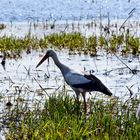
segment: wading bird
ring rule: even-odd
[[[84,108],[85,114],[87,111],[87,107],[86,100],[85,95],[86,97],[86,92],[97,91],[101,92],[107,95],[111,96],[112,94],[108,88],[95,76],[91,74],[88,75],[80,73],[68,67],[60,62],[58,58],[56,53],[52,50],[48,50],[45,55],[37,65],[36,68],[42,64],[47,58],[51,57],[54,61],[54,62],[58,67],[62,73],[63,76],[67,84],[74,90],[76,94],[76,98],[79,103],[79,94],[81,93],[83,97],[84,103]]]

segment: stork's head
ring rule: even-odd
[[[49,51],[48,49],[45,55],[40,61],[37,65],[36,68],[42,64],[47,58],[52,57],[57,54],[52,50],[50,49]]]

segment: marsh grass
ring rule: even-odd
[[[105,98],[101,99],[97,99],[98,94],[92,98],[88,99],[88,114],[85,115],[83,112],[83,105],[82,100],[78,105],[74,98],[68,95],[67,92],[62,91],[57,93],[52,94],[46,101],[43,109],[41,109],[39,104],[32,110],[29,109],[28,106],[21,106],[18,104],[11,110],[9,112],[5,117],[3,114],[3,121],[6,117],[8,130],[6,134],[6,140],[21,139],[76,139],[100,139],[98,140],[106,139],[106,140],[110,139],[114,140],[114,139],[118,140],[131,139],[140,140],[140,119],[135,117],[135,112],[137,107],[139,103],[139,99],[136,96],[130,99],[125,102],[120,101],[118,98],[113,97],[109,99]]]
[[[61,48],[67,48],[69,51],[74,52],[88,54],[92,56],[96,56],[98,51],[98,50],[103,49],[107,51],[109,53],[118,53],[124,55],[128,54],[139,55],[140,51],[140,44],[139,37],[133,35],[128,32],[121,33],[120,35],[115,34],[109,34],[109,36],[107,38],[105,34],[101,34],[100,36],[94,35],[87,37],[84,36],[80,33],[74,32],[76,33],[54,33],[45,37],[45,41],[46,39],[48,43],[56,47]]]
[[[27,34],[24,37],[20,38],[13,35],[11,36],[1,36],[0,39],[0,51],[6,55],[6,58],[17,58],[21,57],[21,55],[25,50],[27,53],[31,53],[32,49],[40,49],[46,48],[51,46],[52,47],[58,48],[60,49],[65,48],[69,50],[70,54],[74,53],[82,54],[80,53],[88,54],[92,56],[96,56],[98,52],[98,50],[103,49],[109,53],[119,53],[123,55],[130,54],[130,53],[134,55],[139,55],[140,51],[140,44],[139,37],[136,32],[130,31],[132,24],[127,27],[123,26],[122,28],[125,30],[120,30],[118,25],[117,24],[111,25],[108,23],[108,25],[109,26],[95,23],[93,28],[93,21],[90,23],[83,25],[79,23],[75,25],[76,24],[72,23],[72,31],[67,32],[66,29],[71,25],[67,23],[65,29],[64,27],[64,31],[56,32],[55,31],[56,21],[49,25],[50,24],[45,23],[49,28],[54,30],[51,34],[45,35],[45,33],[43,37],[39,38],[37,36],[33,36],[32,34],[32,30],[31,29],[33,24],[35,31],[38,26],[39,26],[38,21],[37,22],[29,24],[29,30]],[[96,34],[96,29],[91,36],[86,36],[86,32],[85,34],[81,33],[80,32],[77,28],[82,28],[82,26],[86,26],[90,29],[96,28],[100,30],[100,34]],[[6,28],[6,24],[0,24],[0,29],[2,28]],[[46,27],[43,26],[43,29],[46,30]],[[42,23],[44,26],[44,22]]]
[[[101,36],[94,35],[89,37],[86,37],[80,33],[76,32],[72,33],[65,33],[61,32],[63,33],[54,33],[39,39],[39,38],[32,36],[28,35],[23,38],[12,37],[8,37],[6,36],[0,37],[0,50],[3,55],[7,58],[13,58],[15,59],[21,57],[22,53],[26,51],[27,54],[31,53],[32,50],[35,50],[42,49],[50,47],[50,46],[55,48],[62,49],[64,48],[69,50],[69,54],[80,54],[82,53],[87,54],[91,56],[96,56],[99,50],[103,49],[109,53],[118,53],[124,55],[128,54],[139,55],[140,51],[140,44],[139,37],[132,35],[129,33],[124,33],[120,35],[114,34],[107,37],[106,36],[102,34]]]

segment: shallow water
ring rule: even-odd
[[[0,85],[1,97],[6,99],[6,101],[9,97],[11,101],[15,97],[15,93],[17,97],[19,96],[25,100],[31,100],[35,101],[35,99],[39,100],[43,96],[40,96],[39,91],[40,90],[39,83],[48,93],[52,93],[59,88],[62,89],[64,85],[64,80],[60,71],[54,63],[51,58],[49,62],[49,66],[47,61],[42,64],[39,68],[35,68],[37,64],[41,58],[45,53],[33,51],[31,54],[23,54],[22,59],[16,60],[6,60],[6,65],[5,71],[1,64],[0,69],[0,80],[1,78]],[[77,70],[78,69],[83,72],[89,73],[90,71],[103,81],[108,88],[112,91],[113,95],[122,98],[128,94],[128,98],[130,93],[127,87],[131,89],[135,95],[136,94],[140,93],[140,72],[134,75],[116,56],[112,55],[108,55],[104,52],[99,52],[98,57],[92,57],[84,55],[68,55],[68,51],[64,50],[57,52],[59,58],[63,63],[72,68]],[[140,58],[131,56],[124,57],[118,56],[122,61],[132,69],[140,70]],[[20,89],[21,93],[17,94]],[[71,90],[69,87],[66,88]],[[43,97],[45,100],[46,96]],[[49,74],[51,76],[48,78]]]
[[[101,20],[103,21],[97,20],[91,20],[73,21],[59,21],[39,22],[33,21],[35,22],[30,21],[20,22],[3,22],[6,26],[7,27],[1,30],[0,31],[0,36],[20,37],[24,37],[30,34],[32,36],[39,38],[49,35],[53,33],[63,33],[61,32],[70,33],[77,32],[87,37],[94,35],[98,36],[103,35],[106,37],[108,36],[107,32],[104,31],[105,27],[109,27],[110,35],[114,34],[118,35],[125,34],[128,28],[130,34],[135,36],[139,36],[140,34],[140,21],[132,20],[128,20],[124,23],[125,20],[124,19],[122,20],[112,20],[108,22],[108,20]],[[54,25],[54,28],[51,28],[52,25]],[[124,26],[124,29],[120,27]]]
[[[140,2],[139,0],[66,0],[68,1],[60,0],[17,0],[1,0],[0,9],[0,21],[27,21],[27,19],[40,20],[38,21],[47,20],[55,20],[53,19],[60,20],[72,20],[91,19],[95,19],[99,18],[101,11],[102,18],[107,18],[109,12],[109,17],[112,19],[124,19],[129,16],[129,12],[134,8],[135,8],[134,13],[132,18],[136,19],[137,20],[139,18]]]

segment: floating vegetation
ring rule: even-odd
[[[96,96],[91,98],[88,102],[89,113],[86,116],[83,112],[83,108],[82,103],[77,104],[73,97],[67,95],[67,91],[62,91],[62,92],[54,94],[47,99],[43,109],[41,111],[39,103],[32,111],[26,106],[22,106],[18,103],[15,108],[11,109],[8,114],[3,114],[3,122],[6,122],[9,129],[9,131],[6,135],[6,139],[12,140],[15,139],[57,139],[100,139],[98,140],[107,139],[130,139],[134,138],[138,140],[140,137],[140,118],[136,116],[136,109],[139,103],[139,99],[136,96],[130,99],[123,103],[123,102],[116,98],[109,99],[105,101],[104,99],[96,100]]]

